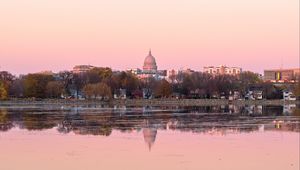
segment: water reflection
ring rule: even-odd
[[[112,108],[104,107],[79,107],[39,108],[31,107],[22,109],[13,107],[0,109],[0,131],[8,131],[15,127],[28,130],[42,130],[56,128],[59,133],[66,134],[72,132],[79,135],[95,135],[110,136],[113,130],[118,130],[122,132],[129,132],[142,130],[144,139],[150,151],[154,143],[157,135],[157,130],[172,130],[198,133],[202,133],[214,135],[223,135],[235,133],[246,133],[256,131],[281,131],[300,132],[299,117],[299,108],[294,105],[282,106],[238,106],[230,105],[227,106],[191,107],[185,107],[181,108],[177,107],[152,107],[136,108],[116,107]]]
[[[157,133],[157,129],[155,128],[143,128],[143,132],[144,140],[148,146],[149,150],[150,151],[153,144],[154,144],[156,137]]]
[[[67,106],[37,106],[15,107],[9,106],[0,108],[0,151],[6,154],[0,154],[1,169],[72,169],[76,170],[87,169],[174,169],[226,169],[230,170],[247,169],[289,169],[294,170],[299,169],[299,151],[300,111],[299,106],[239,106],[231,105],[204,107],[146,107],[142,108],[97,106],[90,105],[73,107]],[[64,164],[60,163],[64,160]]]

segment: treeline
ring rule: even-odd
[[[263,82],[256,73],[248,72],[244,72],[237,76],[221,75],[214,76],[209,74],[200,72],[188,73],[181,73],[166,80],[156,80],[152,78],[141,80],[129,72],[114,72],[109,68],[95,68],[87,72],[79,73],[74,73],[67,71],[63,71],[56,74],[46,74],[39,73],[23,75],[17,77],[8,72],[4,71],[0,72],[0,99],[17,98],[76,98],[103,99],[108,100],[112,98],[115,94],[119,94],[121,88],[125,92],[127,98],[143,98],[145,91],[149,92],[152,97],[157,98],[168,98],[172,97],[181,98],[219,98],[223,96],[227,97],[237,91],[243,97],[250,88],[256,87],[262,90],[265,98],[270,99],[279,99],[282,95],[282,90],[286,88],[285,86],[277,87],[271,83]],[[294,87],[295,93],[299,96],[299,86]]]

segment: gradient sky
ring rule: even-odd
[[[51,70],[55,71],[71,69],[75,64],[89,64],[97,66],[109,66],[115,69],[121,69],[141,67],[150,47],[157,61],[159,69],[182,68],[190,68],[201,71],[204,65],[218,65],[239,66],[246,70],[261,72],[265,69],[285,67],[299,67],[299,0],[183,0],[61,0],[0,0],[0,70],[7,70],[15,74],[33,72],[44,70]]]

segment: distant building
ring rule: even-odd
[[[158,70],[158,65],[157,67],[156,61],[153,55],[152,54],[151,50],[150,50],[144,61],[143,67],[142,69],[136,68],[132,69],[128,69],[126,70],[134,74],[140,79],[154,78],[155,79],[165,79],[167,75],[167,71],[165,70]]]
[[[37,74],[48,75],[54,75],[54,73],[52,71],[48,70],[45,71],[37,72]]]
[[[138,77],[142,79],[147,78],[153,78],[158,79],[158,69],[155,58],[153,56],[151,52],[151,51],[150,49],[148,56],[145,58],[142,72],[139,75],[138,73]]]
[[[292,91],[286,90],[284,90],[283,93],[283,100],[294,100],[295,101],[296,100],[296,96],[294,95]]]
[[[245,99],[248,100],[262,100],[263,98],[263,88],[261,86],[253,85],[251,86],[250,86],[248,90],[246,96],[245,94]]]
[[[162,80],[160,79],[166,79],[167,77],[167,70],[158,70],[157,73],[158,75],[158,79]]]
[[[89,65],[77,65],[74,67],[73,68],[72,72],[76,74],[81,73],[83,73],[91,70],[96,67]]]
[[[126,99],[127,98],[126,93],[126,89],[119,89],[115,91],[114,95],[114,99]]]
[[[195,71],[189,68],[185,69],[182,69],[177,72],[180,74],[186,74],[190,75],[194,73],[195,73]]]
[[[138,68],[135,68],[131,69],[127,69],[126,71],[131,73],[137,75],[142,73],[142,70]]]
[[[214,75],[237,75],[241,73],[242,72],[242,68],[236,67],[229,67],[222,65],[217,67],[213,66],[204,67],[204,70],[202,70],[206,73]]]
[[[148,56],[145,58],[143,68],[143,72],[146,73],[156,73],[158,69],[158,67],[157,67],[155,58],[152,55],[151,51],[150,49]]]
[[[265,81],[274,82],[295,82],[299,81],[300,72],[300,68],[296,68],[298,69],[280,69],[264,70],[264,79]]]
[[[250,100],[262,100],[263,98],[263,91],[261,90],[249,90],[247,94],[245,95],[245,99]]]
[[[177,83],[177,81],[178,71],[173,69],[167,71],[167,75],[166,78],[167,76],[166,80],[170,83]]]
[[[144,88],[142,91],[143,95],[142,93],[144,99],[151,99],[153,97],[153,93],[151,89],[147,88]]]

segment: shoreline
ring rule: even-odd
[[[230,101],[226,99],[136,99],[114,100],[107,101],[91,100],[77,100],[55,99],[43,99],[39,100],[21,99],[13,99],[9,100],[0,101],[0,106],[9,105],[99,105],[122,106],[205,106],[228,105],[230,104],[235,105],[241,105],[239,106],[248,105],[279,105],[300,104],[299,100],[295,101],[273,100],[238,100]]]

